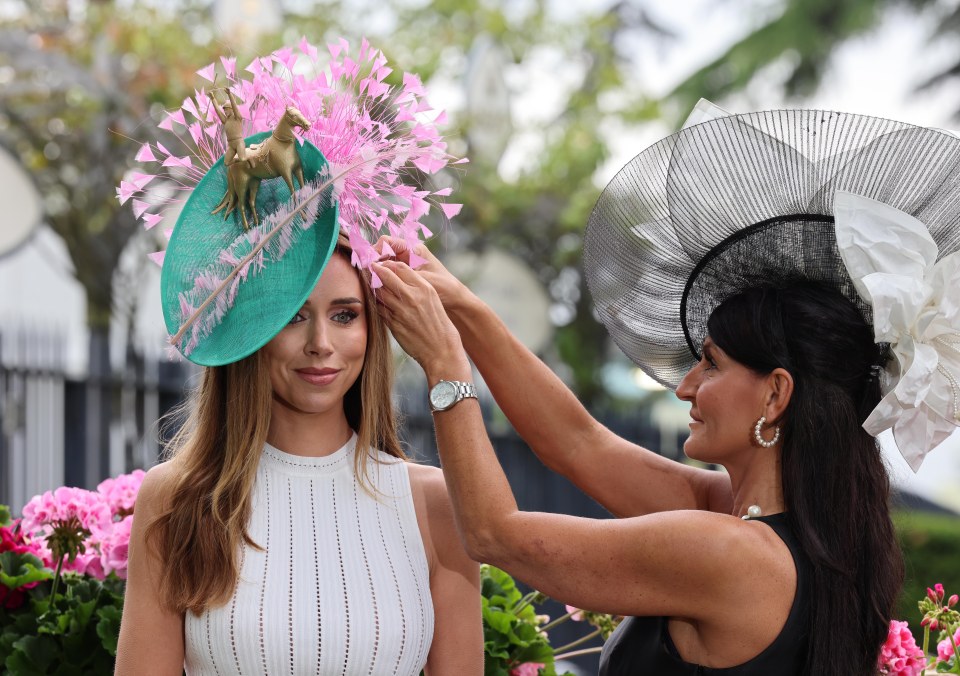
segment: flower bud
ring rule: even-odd
[[[953,594],[948,600],[947,605],[948,607],[952,607],[956,605],[960,599],[960,595],[957,594]]]
[[[932,619],[928,617],[924,617],[921,622],[920,626],[925,628],[926,627],[930,624],[931,620]]]
[[[941,583],[937,583],[934,587],[937,594],[938,600],[943,600],[945,593],[943,585]]]
[[[927,590],[927,595],[930,600],[936,602],[939,600],[936,592],[932,589],[928,587]]]

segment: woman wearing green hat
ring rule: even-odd
[[[362,68],[373,81],[335,91],[302,77],[284,77],[281,66],[294,68],[290,49],[275,53],[269,69],[258,60],[248,68],[254,80],[240,80],[228,60],[224,62],[236,109],[247,121],[247,160],[261,169],[259,151],[278,133],[263,129],[282,116],[304,120],[315,134],[296,141],[287,127],[278,140],[295,147],[301,176],[292,196],[283,177],[260,179],[252,198],[236,201],[231,213],[214,215],[231,189],[232,174],[223,166],[223,142],[203,152],[210,162],[183,207],[166,250],[161,281],[165,318],[175,348],[204,369],[167,452],[170,460],[149,470],[140,490],[131,538],[128,581],[117,659],[117,674],[404,674],[482,674],[483,665],[478,566],[467,557],[456,531],[451,506],[440,470],[405,461],[391,399],[393,359],[387,332],[376,311],[370,275],[359,268],[370,249],[358,227],[376,219],[386,228],[379,201],[409,205],[414,188],[401,183],[397,151],[427,166],[436,149],[419,141],[403,147],[404,125],[367,125],[371,114],[355,91],[375,92],[383,56],[364,43],[359,60],[334,59],[341,77],[357,79]],[[218,138],[212,100],[201,96],[184,103],[201,125],[193,139]],[[190,157],[164,162],[181,182]],[[316,60],[316,50],[304,42],[299,47],[302,57]],[[405,91],[407,105],[422,106],[418,96]],[[417,222],[414,217],[390,228],[399,232]],[[239,212],[253,204],[254,219]]]
[[[498,566],[554,598],[577,607],[628,616],[603,648],[602,676],[635,674],[753,676],[874,674],[904,572],[889,512],[889,479],[875,434],[892,427],[896,445],[913,468],[960,423],[960,138],[950,134],[876,118],[819,111],[770,111],[733,117],[705,109],[699,122],[638,154],[608,185],[592,213],[585,239],[585,270],[598,314],[618,344],[642,369],[690,404],[690,435],[683,448],[690,458],[726,467],[718,473],[676,463],[618,437],[595,420],[551,371],[517,341],[493,313],[421,247],[410,249],[386,239],[398,259],[373,266],[385,284],[377,299],[396,339],[423,366],[431,392],[438,446],[458,522],[472,557]],[[606,521],[520,511],[485,432],[478,405],[453,393],[449,383],[469,383],[472,375],[466,349],[503,411],[546,465],[562,473],[620,518]],[[403,263],[411,252],[430,261],[415,271]]]

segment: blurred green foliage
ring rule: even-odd
[[[145,5],[129,9],[106,2],[91,2],[68,9],[73,3],[49,2],[30,3],[30,10],[0,27],[0,69],[7,70],[9,82],[0,89],[0,143],[8,148],[32,176],[43,199],[45,222],[64,240],[73,264],[73,274],[86,290],[88,324],[93,332],[107,332],[115,306],[114,274],[121,254],[139,228],[129,207],[121,209],[114,192],[138,147],[131,137],[146,141],[156,138],[149,115],[179,102],[194,82],[196,65],[212,58],[214,48],[195,44],[187,28],[198,11],[192,3],[184,3],[182,14],[169,14]]]
[[[895,512],[894,521],[905,559],[906,574],[904,586],[895,614],[895,619],[908,621],[912,632],[919,641],[923,634],[920,624],[922,617],[917,604],[926,594],[926,589],[937,583],[943,583],[948,595],[960,592],[960,517],[911,511]]]
[[[932,19],[929,40],[955,41],[960,34],[960,5],[929,0],[778,0],[774,2],[756,1],[740,5],[745,25],[755,21],[757,26],[735,41],[721,54],[676,85],[666,98],[673,101],[679,114],[684,115],[701,97],[717,101],[728,95],[744,89],[765,69],[774,64],[785,66],[785,74],[778,86],[786,96],[802,103],[803,98],[814,93],[831,66],[832,58],[845,43],[864,37],[897,12],[914,14]],[[913,83],[917,91],[941,85],[960,76],[960,61],[956,61],[921,81],[919,73],[927,64],[918,63],[918,81]],[[958,101],[955,117],[960,117],[960,99]]]

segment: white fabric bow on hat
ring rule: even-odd
[[[839,190],[835,196],[834,209],[837,244],[842,258],[859,294],[872,306],[876,342],[888,342],[897,360],[891,360],[881,375],[883,398],[864,423],[863,428],[874,436],[892,427],[896,445],[912,469],[917,471],[927,453],[945,440],[960,424],[960,261],[960,252],[945,256],[937,263],[938,248],[925,225],[913,217],[886,204]]]

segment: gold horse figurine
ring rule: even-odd
[[[220,203],[211,213],[215,214],[225,209],[224,220],[238,207],[245,232],[250,228],[246,211],[251,210],[255,226],[260,224],[255,203],[260,184],[263,179],[283,177],[292,195],[295,189],[294,176],[302,188],[305,180],[295,138],[292,129],[296,127],[308,132],[311,124],[296,107],[289,106],[269,137],[263,141],[246,147],[245,157],[238,152],[227,168],[228,187]]]

